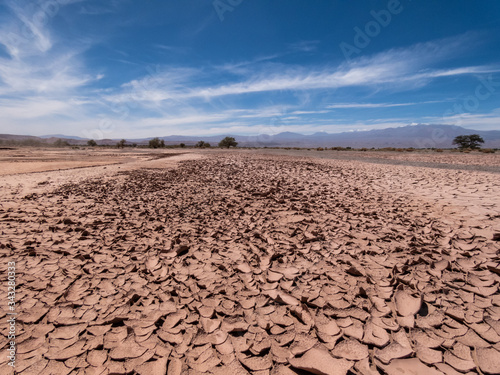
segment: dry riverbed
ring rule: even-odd
[[[141,152],[125,151],[103,161],[99,152],[79,161],[97,163],[84,168],[6,175],[2,176],[0,210],[1,301],[7,307],[7,262],[16,262],[16,372],[22,374],[385,374],[492,374],[500,372],[500,247],[496,235],[500,230],[500,174],[493,171],[436,168],[432,165],[399,165],[368,162],[371,153],[348,159],[341,152],[332,154],[269,150],[215,151]],[[498,167],[499,155],[465,155],[440,156],[442,164]],[[9,347],[8,309],[0,310],[2,348]],[[427,156],[393,153],[387,160],[431,163]],[[0,359],[0,373],[13,373],[5,349]]]

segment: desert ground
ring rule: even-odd
[[[65,150],[26,148],[0,151],[0,206],[1,340],[0,374],[168,374],[291,375],[295,374],[370,375],[499,374],[500,366],[500,154],[464,153],[288,150],[100,149]],[[15,367],[9,366],[8,262],[15,262]]]

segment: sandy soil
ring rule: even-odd
[[[0,188],[0,246],[2,285],[0,299],[7,301],[7,262],[15,260],[17,276],[16,372],[23,374],[408,374],[500,373],[500,245],[495,236],[500,232],[500,173],[436,167],[431,160],[424,166],[371,163],[362,158],[318,157],[305,152],[243,151],[220,152],[210,150],[165,157],[126,156],[106,166],[3,176]],[[440,156],[439,164],[495,166],[499,158],[470,159],[467,155]],[[8,347],[7,324],[1,326],[1,348]],[[0,358],[0,373],[12,373],[5,355]],[[7,321],[7,310],[0,311],[0,319]]]
[[[500,173],[500,153],[486,154],[479,152],[464,153],[448,151],[442,153],[438,153],[434,151],[426,150],[410,152],[364,151],[338,151],[332,150],[318,151],[314,149],[310,150],[262,149],[257,151],[253,150],[247,152],[271,155],[277,155],[300,156],[324,159],[349,160],[357,160],[369,163],[395,165],[416,166],[446,169],[482,171]]]
[[[12,150],[0,149],[0,176],[36,172],[64,170],[87,167],[129,163],[155,160],[159,155],[164,154],[164,150],[132,149],[114,150],[94,148],[70,149],[19,148]],[[178,154],[184,153],[178,150],[171,150],[167,153]]]

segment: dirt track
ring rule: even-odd
[[[500,373],[500,282],[499,242],[491,239],[500,229],[500,175],[495,173],[367,163],[360,160],[332,160],[247,152],[213,152],[95,168],[8,177],[4,182],[0,213],[2,278],[5,285],[7,261],[17,262],[17,372],[24,374],[115,373],[166,374],[269,374],[320,373],[329,374],[410,374],[409,370],[429,374],[484,373]],[[4,355],[0,359],[1,373],[9,371]],[[6,302],[6,287],[0,296]]]

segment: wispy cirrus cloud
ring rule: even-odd
[[[314,40],[308,40],[306,41],[301,41],[294,43],[288,45],[289,50],[293,52],[312,52],[317,50],[320,43],[320,41]]]
[[[4,45],[6,50],[12,58],[21,58],[25,56],[47,51],[52,47],[52,39],[50,33],[36,20],[34,11],[27,10],[18,3],[13,1],[6,1],[5,6],[14,17],[10,18],[4,15],[0,29],[0,43]]]
[[[462,75],[479,74],[483,74],[500,72],[500,65],[494,66],[486,65],[484,66],[474,66],[462,67],[450,69],[445,69],[430,71],[422,73],[418,73],[413,76],[413,79],[429,79],[434,78],[455,76]]]
[[[150,129],[168,129],[168,133],[188,134],[182,130],[198,126],[207,134],[225,127],[232,129],[239,126],[261,131],[267,129],[267,133],[272,133],[279,129],[306,129],[327,130],[337,126],[363,128],[367,126],[404,125],[413,122],[415,118],[386,121],[378,123],[354,120],[350,118],[332,120],[334,109],[393,108],[442,103],[449,100],[434,100],[399,102],[368,102],[320,103],[315,93],[360,88],[376,91],[387,89],[392,93],[412,90],[416,87],[424,87],[437,79],[497,71],[491,66],[471,66],[441,69],[442,62],[454,58],[459,45],[471,37],[458,37],[418,44],[404,48],[392,49],[345,64],[322,66],[307,66],[286,64],[273,61],[277,56],[265,56],[251,60],[222,65],[191,67],[161,66],[156,69],[150,69],[147,75],[101,93],[103,102],[128,104],[135,107],[151,110],[154,115],[148,118],[131,116],[131,120]],[[247,98],[262,98],[281,97],[284,104],[269,107],[262,103],[252,104],[252,111],[248,107]]]
[[[122,137],[177,134],[217,134],[230,132],[249,133],[276,133],[282,131],[310,132],[381,127],[391,124],[407,125],[412,119],[385,119],[379,122],[338,117],[338,109],[389,108],[413,106],[441,102],[437,101],[411,101],[395,103],[385,97],[376,103],[365,97],[348,100],[332,93],[354,90],[403,92],[428,85],[437,79],[499,71],[493,66],[461,66],[444,69],[442,63],[453,59],[463,45],[471,42],[474,36],[466,35],[387,50],[346,63],[291,64],[280,58],[302,53],[306,55],[319,49],[320,43],[316,41],[306,41],[285,45],[285,50],[244,60],[228,60],[225,64],[177,65],[161,64],[141,65],[134,62],[125,61],[134,73],[131,78],[96,85],[102,77],[100,69],[92,69],[84,58],[84,53],[95,41],[85,45],[69,44],[50,27],[50,22],[41,22],[34,16],[35,8],[23,7],[9,0],[7,4],[12,17],[1,19],[0,40],[8,56],[0,57],[0,109],[6,123],[14,130],[22,123],[36,123],[42,133],[56,133],[54,126],[82,135],[80,129],[95,129],[95,123],[104,119],[113,124],[113,129],[106,133],[106,137]],[[152,44],[161,56],[171,54],[188,55],[192,49],[166,44]],[[107,8],[79,8],[84,13],[106,14]],[[29,39],[22,33],[23,29],[29,31]],[[16,40],[12,35],[19,35],[21,39]],[[72,1],[64,0],[61,6]]]
[[[52,20],[64,6],[77,2],[79,0],[60,0],[56,2],[50,1],[41,1],[37,3],[22,1],[5,1],[4,6],[7,12],[0,17],[0,42],[7,54],[0,57],[0,110],[3,122],[3,131],[13,131],[26,124],[31,124],[30,126],[50,129],[62,123],[77,123],[84,119],[87,113],[86,108],[92,105],[87,90],[88,85],[101,79],[102,75],[98,73],[90,74],[81,56],[88,46],[81,43],[64,44],[53,32],[50,26]]]
[[[76,0],[62,0],[54,4],[46,1],[36,5],[26,2],[17,2],[8,0],[4,3],[14,17],[4,17],[0,31],[0,42],[10,56],[0,57],[0,95],[8,95],[27,96],[39,93],[46,95],[55,94],[66,94],[70,91],[83,86],[100,77],[97,74],[93,76],[87,73],[84,65],[79,58],[86,46],[70,47],[61,46],[58,40],[52,35],[49,25],[50,17],[54,17],[59,9],[65,5],[77,2]]]
[[[44,96],[34,96],[30,97],[25,97],[21,99],[0,99],[0,106],[2,109],[2,114],[3,118],[13,118],[25,120],[49,117],[56,115],[61,116],[68,116],[69,112],[75,115],[74,110],[75,105],[84,105],[85,101],[80,101],[76,99],[71,100],[61,100],[42,97]]]
[[[59,54],[57,53],[50,56],[42,56],[7,59],[0,59],[0,78],[3,83],[0,87],[0,94],[5,95],[31,95],[36,93],[53,94],[63,94],[74,89],[81,87],[92,81],[97,80],[100,76],[91,76],[90,74],[84,73],[74,53],[65,53]]]
[[[358,109],[369,108],[367,109],[376,108],[382,108],[399,107],[412,106],[426,104],[430,104],[446,102],[448,100],[440,100],[438,101],[426,101],[418,102],[396,103],[337,103],[328,105],[327,108],[336,109],[352,109],[354,108]]]
[[[116,12],[116,4],[110,4],[106,6],[83,5],[80,8],[79,13],[82,14],[86,15],[99,16],[107,14],[111,14]]]
[[[194,75],[189,76],[183,75],[177,80],[175,85],[161,85],[142,97],[147,101],[149,97],[158,100],[202,98],[206,100],[219,97],[282,91],[297,91],[327,89],[336,89],[350,87],[376,87],[380,90],[385,87],[404,91],[416,86],[422,86],[439,77],[448,77],[458,75],[483,73],[500,71],[496,67],[486,66],[462,67],[444,70],[431,68],[443,60],[454,56],[464,36],[425,43],[421,43],[407,48],[393,49],[367,57],[363,57],[348,64],[341,64],[336,66],[316,67],[279,64],[266,64],[262,66],[257,60],[251,63],[231,64],[230,69],[226,66],[223,70],[236,70],[242,66],[246,68],[237,71],[245,76],[235,81],[232,77],[222,76],[220,81],[227,81],[222,84],[218,83],[203,85],[199,84],[203,74],[221,74],[220,67],[213,67],[197,74],[196,80],[191,79]],[[179,67],[165,68],[175,72]],[[111,95],[108,100],[115,100],[115,96]],[[162,73],[161,77],[169,73]],[[183,82],[182,77],[187,78]]]
[[[452,124],[471,129],[486,130],[499,130],[500,118],[500,106],[490,111],[482,113],[464,113],[452,115],[434,116],[426,116],[421,119],[427,123],[439,123]]]

